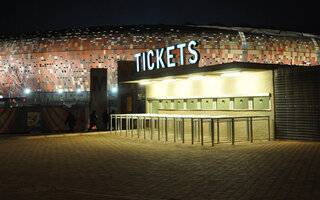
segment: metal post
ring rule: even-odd
[[[144,117],[144,139],[146,139],[146,117]]]
[[[112,121],[113,115],[110,115],[110,135],[112,135]]]
[[[234,123],[234,118],[232,118],[232,136],[231,134],[232,140],[232,145],[234,145],[235,140],[235,136]]]
[[[131,137],[133,137],[133,129],[134,127],[133,126],[134,122],[133,124],[134,118],[134,116],[132,116],[131,121]]]
[[[201,145],[203,145],[203,120],[201,117]]]
[[[194,123],[193,125],[194,121],[192,117],[191,120],[191,140],[192,138],[191,143],[194,144]]]
[[[181,129],[182,135],[182,143],[184,143],[184,118],[182,118],[182,125]]]
[[[153,121],[152,116],[150,120],[150,124],[151,128],[150,126],[151,136],[151,140],[153,140]]]
[[[158,117],[158,142],[160,139],[160,117]]]
[[[271,141],[270,128],[270,116],[268,116],[268,133],[269,141]]]
[[[117,116],[115,116],[115,136],[117,133],[117,122],[118,124],[117,120]]]
[[[165,119],[165,131],[166,141],[168,141],[168,125],[167,116]]]
[[[128,116],[126,116],[126,135],[128,138],[128,129],[129,123]]]
[[[250,130],[251,134],[250,132],[251,136],[251,143],[253,143],[253,124],[252,117],[250,117]]]
[[[250,141],[249,127],[249,118],[246,118],[247,126],[247,140]]]
[[[201,119],[198,119],[198,142],[200,142],[200,137],[201,139],[200,135],[201,129]]]
[[[122,115],[120,115],[120,137],[122,134]]]
[[[217,119],[217,143],[220,143],[220,139],[219,130],[219,119]]]
[[[211,119],[211,136],[212,142],[212,146],[214,146],[214,119]]]
[[[176,118],[174,116],[174,142],[176,142]]]
[[[138,115],[137,118],[137,129],[138,139],[140,135],[140,121]]]

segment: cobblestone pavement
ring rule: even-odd
[[[149,200],[239,199],[320,199],[320,143],[314,142],[286,141],[259,142],[253,143],[239,143],[233,146],[229,144],[219,144],[214,147],[167,142],[152,141],[122,136],[112,136],[108,134],[84,135],[69,135],[38,137],[0,137],[0,200],[40,199],[75,200],[89,199],[136,200]]]

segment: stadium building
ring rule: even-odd
[[[208,114],[213,115],[222,114],[235,115],[240,114],[265,114],[271,117],[271,138],[306,139],[316,140],[320,139],[318,126],[319,116],[319,75],[318,66],[320,62],[320,36],[304,33],[275,30],[250,28],[188,25],[182,26],[152,25],[148,26],[122,26],[76,29],[9,36],[2,36],[0,43],[0,97],[9,101],[21,99],[21,105],[87,105],[90,100],[90,69],[101,68],[107,70],[107,84],[108,95],[119,113],[142,112],[153,113]],[[159,58],[155,56],[161,54],[161,49],[164,49],[163,57],[164,65],[159,67]],[[208,79],[192,81],[188,77],[201,75]],[[229,73],[239,73],[244,73],[239,77],[223,77]],[[169,77],[180,81],[174,83],[162,82]],[[199,54],[195,54],[186,46],[192,41],[198,43],[189,48]],[[198,55],[196,64],[188,61],[193,60]],[[173,54],[166,54],[170,48]],[[150,85],[143,84],[150,81]]]

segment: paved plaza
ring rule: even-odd
[[[16,200],[25,199],[36,200],[40,199],[53,200],[101,200],[170,200],[257,199],[320,199],[320,142],[285,141],[258,141],[252,144],[248,142],[236,143],[236,145],[227,144],[218,144],[214,147],[206,146],[159,141],[153,141],[116,135],[112,135],[108,133],[80,134],[71,134],[44,136],[0,136],[0,200]]]

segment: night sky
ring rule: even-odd
[[[0,34],[13,34],[17,33],[87,27],[98,26],[121,25],[160,24],[176,25],[187,24],[210,25],[240,26],[262,28],[267,28],[310,33],[320,35],[319,8],[313,2],[303,1],[288,1],[284,2],[278,1],[259,0],[249,3],[245,1],[209,1],[197,0],[191,1],[157,0],[119,1],[121,0],[106,1],[89,0],[85,2],[79,0],[75,1],[58,0],[49,2],[45,1],[21,1],[23,2],[10,1],[6,3],[1,3],[0,22],[1,23]]]

